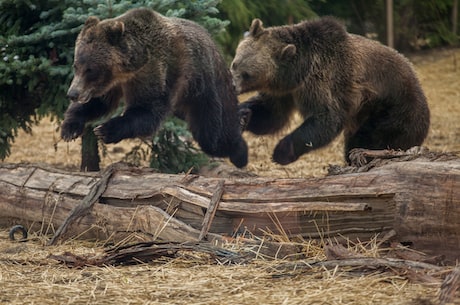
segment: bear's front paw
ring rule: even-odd
[[[84,129],[85,125],[83,122],[75,121],[64,121],[61,126],[61,137],[64,141],[68,142],[77,138],[81,135],[83,134]]]
[[[105,143],[107,144],[116,142],[111,138],[109,130],[103,125],[99,125],[93,129],[94,134]]]
[[[282,165],[286,165],[295,161],[298,159],[298,155],[297,157],[294,150],[294,144],[290,137],[288,136],[281,140],[277,145],[274,151],[273,156],[273,161],[277,163]]]
[[[252,110],[249,108],[240,108],[238,111],[240,128],[241,132],[245,131],[247,128],[247,127],[249,124],[252,114]]]
[[[120,135],[120,131],[119,129],[115,129],[110,127],[110,121],[102,125],[98,126],[93,129],[94,134],[105,143],[108,144],[113,143],[117,143],[123,139]]]

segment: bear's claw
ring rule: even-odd
[[[82,135],[84,128],[84,124],[82,124],[78,122],[68,122],[64,121],[61,126],[61,137],[64,141],[68,142],[73,140],[77,138],[81,135]]]
[[[238,111],[240,122],[239,120],[240,128],[241,132],[245,131],[247,128],[251,119],[252,113],[251,109],[249,108],[240,108]]]
[[[106,144],[116,143],[123,139],[125,138],[119,136],[119,135],[116,131],[118,130],[112,126],[108,125],[109,123],[110,125],[110,121],[106,123],[98,126],[93,129],[94,134],[101,140]]]
[[[102,140],[104,140],[104,133],[102,129],[102,125],[98,126],[93,129],[94,134],[99,138]]]

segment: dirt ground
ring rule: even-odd
[[[33,234],[33,239],[26,243],[14,243],[9,241],[7,228],[0,229],[0,304],[230,304],[438,304],[439,281],[412,281],[407,276],[378,271],[361,274],[338,269],[298,273],[288,270],[284,272],[274,271],[282,261],[269,261],[259,260],[246,264],[228,266],[212,263],[205,259],[187,258],[167,259],[134,266],[69,268],[49,258],[48,254],[60,254],[66,251],[84,254],[96,254],[104,249],[99,244],[81,241],[70,241],[62,245],[53,247],[45,246],[47,237]],[[425,52],[410,56],[414,64],[429,102],[431,111],[431,127],[425,146],[434,151],[460,151],[460,48]],[[321,176],[326,173],[329,164],[342,164],[342,141],[340,137],[327,147],[304,156],[299,161],[287,166],[279,166],[269,160],[276,141],[288,131],[276,137],[257,137],[245,135],[250,147],[250,162],[246,169],[261,176],[282,177],[302,177]],[[56,123],[45,118],[34,128],[32,136],[20,132],[11,150],[11,156],[3,162],[38,162],[69,169],[79,169],[79,140],[68,144],[59,140]],[[102,159],[103,166],[120,161],[131,146],[138,144],[138,140],[131,140],[107,147]],[[379,256],[378,252],[365,252],[371,256]],[[457,291],[458,297],[453,304],[460,304],[460,295]],[[318,260],[325,255],[318,249]]]

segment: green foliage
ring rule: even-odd
[[[429,47],[431,48],[446,45],[455,45],[458,41],[458,37],[451,30],[451,19],[453,0],[400,0],[394,2],[394,32],[395,48],[402,50],[416,50]],[[354,0],[350,1],[334,0],[316,0],[311,2],[312,9],[320,15],[333,15],[345,20],[348,31],[362,35],[376,36],[379,41],[386,43],[386,0]]]
[[[133,7],[149,7],[168,16],[175,16],[194,20],[206,27],[212,33],[220,33],[228,23],[209,15],[217,14],[216,6],[220,0],[199,0],[189,1],[167,0],[134,1],[86,0],[81,1],[73,0],[0,0],[0,159],[3,159],[10,154],[10,146],[20,128],[30,133],[32,124],[43,115],[50,114],[54,117],[61,118],[69,102],[65,96],[72,77],[73,48],[76,37],[88,16],[95,15],[102,19],[117,16]]]
[[[156,133],[151,142],[146,142],[149,148],[148,150],[144,149],[141,145],[134,147],[131,152],[126,155],[125,161],[132,163],[137,164],[144,160],[150,160],[150,167],[157,169],[161,172],[168,173],[176,173],[187,172],[191,170],[196,171],[202,166],[208,163],[209,158],[193,145],[191,134],[188,130],[186,124],[181,120],[173,117],[164,123],[163,128]]]
[[[175,118],[173,118],[164,123],[163,127],[154,137],[152,149],[151,148],[152,154],[150,160],[150,166],[157,169],[162,172],[171,173],[187,172],[191,169],[198,170],[200,167],[208,162],[208,157],[199,150],[196,149],[191,141],[191,135],[184,122]]]
[[[458,37],[451,30],[450,20],[452,8],[453,0],[429,0],[417,1],[413,0],[409,2],[415,13],[417,26],[418,30],[418,38],[424,39],[428,47],[435,47],[445,45],[452,45],[458,42]]]

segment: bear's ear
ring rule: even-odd
[[[255,37],[263,33],[264,32],[263,23],[261,20],[256,18],[256,19],[253,20],[249,31],[249,34]]]
[[[86,21],[84,25],[85,28],[88,28],[97,24],[101,21],[100,20],[98,17],[93,16],[89,16]]]
[[[120,40],[125,30],[125,25],[123,22],[119,21],[114,21],[109,24],[106,31],[108,36],[109,42],[113,45],[117,44]]]
[[[287,44],[281,51],[281,57],[285,59],[292,58],[296,55],[296,46],[292,44]]]

